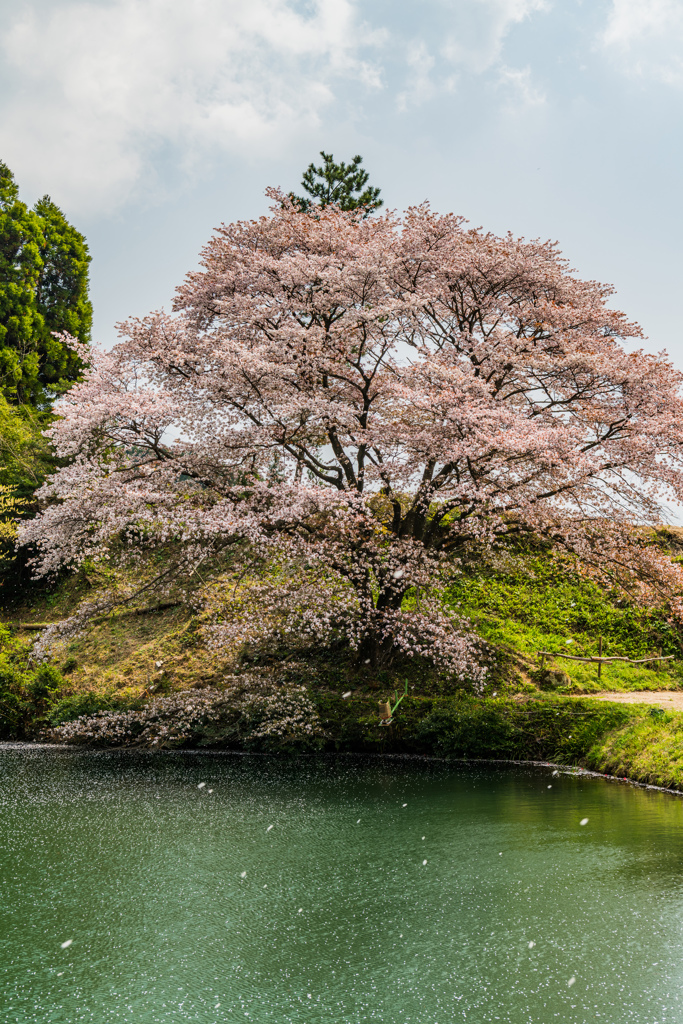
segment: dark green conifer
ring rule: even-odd
[[[50,390],[58,393],[67,389],[77,378],[83,365],[75,353],[55,338],[53,333],[65,332],[87,345],[91,340],[92,318],[92,305],[88,296],[88,271],[91,258],[83,235],[70,225],[57,205],[46,195],[33,207],[42,224],[44,243],[41,253],[43,263],[36,290],[36,306],[43,320],[39,349],[41,356],[40,382]]]
[[[11,403],[46,408],[51,400],[77,380],[83,364],[72,350],[53,334],[67,332],[87,345],[91,341],[92,308],[88,295],[88,269],[90,258],[84,237],[70,225],[59,208],[45,195],[31,211],[18,197],[18,187],[9,168],[0,161],[0,391]]]
[[[11,400],[21,402],[35,400],[40,368],[38,341],[44,325],[36,304],[36,290],[43,265],[41,250],[44,240],[39,217],[19,200],[17,186],[11,170],[0,161],[0,389]]]
[[[358,155],[354,156],[350,164],[335,163],[333,155],[320,151],[324,163],[317,168],[312,162],[303,174],[302,186],[311,198],[291,196],[303,209],[307,209],[314,203],[323,207],[329,204],[335,204],[345,211],[361,209],[366,216],[383,205],[383,201],[379,198],[381,189],[367,185],[369,174],[362,166],[362,157]]]

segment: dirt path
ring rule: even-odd
[[[658,706],[672,710],[683,711],[683,691],[632,691],[630,692],[604,693],[592,695],[598,700],[633,704],[634,703],[644,703]]]

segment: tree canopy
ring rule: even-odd
[[[88,295],[88,269],[90,258],[84,237],[68,222],[59,208],[45,195],[31,211],[19,198],[18,187],[9,168],[0,161],[0,390],[13,403],[43,406],[77,380],[83,365],[74,350],[53,334],[66,332],[87,345],[91,340],[92,308]]]
[[[333,203],[344,211],[363,210],[367,215],[383,206],[383,201],[379,198],[381,190],[377,187],[367,185],[369,174],[362,166],[362,157],[358,155],[354,156],[350,164],[335,163],[333,155],[321,151],[320,155],[323,159],[322,166],[316,167],[312,162],[303,174],[302,186],[310,198],[291,196],[303,211],[308,209],[313,203],[323,207]]]
[[[40,546],[43,571],[120,550],[122,536],[135,548],[174,541],[179,574],[231,544],[249,552],[234,583],[216,603],[215,643],[250,639],[266,630],[349,644],[362,656],[381,661],[397,652],[428,657],[455,673],[477,674],[471,639],[438,602],[439,589],[469,551],[513,533],[532,532],[613,584],[617,577],[644,594],[665,593],[677,615],[683,570],[648,544],[642,526],[662,522],[662,498],[683,499],[683,375],[662,357],[626,350],[621,340],[641,337],[640,328],[610,306],[611,288],[575,277],[555,245],[471,230],[460,216],[435,214],[427,205],[365,220],[332,204],[308,212],[275,190],[272,216],[220,227],[203,252],[202,271],[189,274],[177,293],[174,315],[158,313],[125,324],[123,339],[112,351],[98,353],[85,378],[61,402],[52,435],[60,456],[71,461],[43,488],[52,505],[23,529],[23,540]]]

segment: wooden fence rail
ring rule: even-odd
[[[597,663],[598,667],[597,671],[598,679],[601,679],[603,664],[613,662],[625,662],[631,664],[642,664],[648,662],[661,662],[674,659],[675,655],[662,656],[660,647],[660,654],[639,659],[633,659],[623,656],[602,656],[603,638],[599,637],[599,652],[598,656],[586,657],[576,656],[562,653],[558,653],[543,651],[538,652],[541,658],[541,671],[545,666],[545,658],[563,658],[585,663]]]
[[[537,654],[543,658],[547,657],[552,658],[563,658],[580,662],[603,663],[618,661],[627,662],[633,664],[640,664],[645,662],[658,661],[664,661],[673,659],[675,655],[663,656],[653,656],[640,659],[632,659],[622,656],[603,656],[583,657],[553,652],[543,651],[539,651]]]

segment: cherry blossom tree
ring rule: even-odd
[[[661,524],[665,499],[683,500],[683,376],[663,357],[630,350],[641,329],[609,305],[611,288],[577,278],[553,243],[494,236],[424,206],[368,219],[331,205],[304,210],[274,189],[272,215],[220,227],[203,251],[201,268],[178,288],[173,315],[158,312],[123,324],[119,345],[94,357],[87,377],[62,400],[52,438],[60,456],[71,461],[43,488],[47,509],[22,530],[22,541],[38,545],[42,573],[88,557],[105,557],[124,539],[132,555],[143,545],[173,542],[182,555],[165,572],[189,571],[229,546],[240,552],[233,583],[213,589],[216,643],[255,638],[264,628],[320,641],[343,638],[366,660],[421,654],[457,673],[477,675],[475,651],[465,629],[438,602],[439,588],[467,554],[510,533],[533,532],[602,573],[674,597],[681,588],[681,570],[649,543],[644,527]]]

